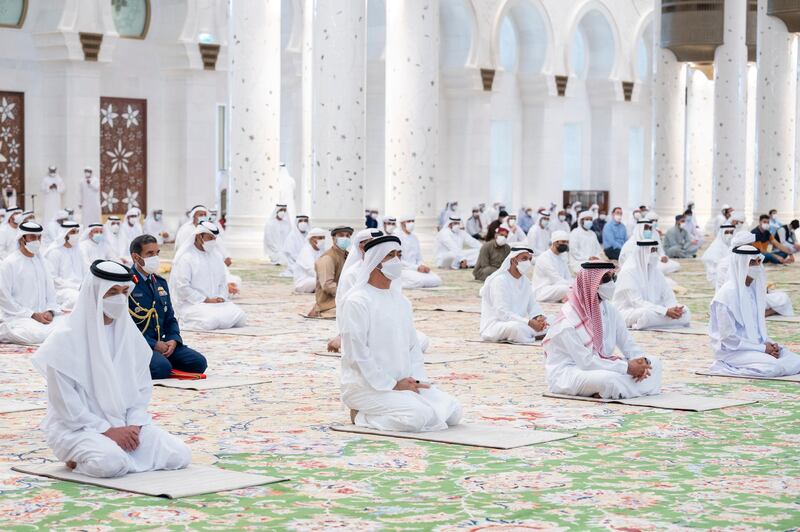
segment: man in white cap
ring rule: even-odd
[[[571,231],[569,245],[569,257],[570,267],[573,273],[577,273],[580,269],[582,263],[587,261],[599,259],[602,255],[602,247],[599,242],[596,233],[592,231],[593,217],[592,211],[582,211],[578,216],[576,228]]]
[[[47,263],[53,279],[58,304],[63,309],[72,309],[76,303],[80,287],[87,269],[79,246],[80,236],[80,227],[77,222],[65,221],[60,224],[60,232],[55,239],[44,253],[44,257]]]
[[[99,223],[101,219],[100,183],[99,178],[93,175],[93,169],[90,167],[84,167],[84,178],[81,182],[80,193],[80,202],[79,207],[81,210],[82,222],[84,226],[93,223]]]
[[[475,267],[481,243],[469,235],[461,228],[461,218],[451,216],[444,227],[436,235],[436,259],[438,267],[449,269],[463,269]]]
[[[0,228],[0,261],[16,249],[16,237],[19,224],[22,223],[22,209],[15,207],[7,210],[4,222]]]
[[[658,244],[655,240],[639,240],[636,253],[628,259],[620,270],[613,299],[613,303],[625,321],[627,327],[638,330],[671,327],[686,327],[690,325],[691,319],[690,311],[686,306],[678,304],[672,290],[658,266],[659,261]]]
[[[217,226],[210,222],[199,222],[194,231],[194,238],[176,252],[169,282],[175,313],[183,327],[187,329],[204,330],[226,329],[245,326],[247,317],[243,310],[230,300],[231,287],[228,282],[227,272],[224,259],[217,249],[217,237],[219,233]]]
[[[43,203],[43,211],[42,220],[46,225],[55,218],[56,214],[61,208],[61,197],[65,190],[64,181],[58,173],[55,166],[48,167],[48,174],[43,178],[41,188]]]
[[[484,225],[483,217],[479,207],[477,206],[472,208],[472,213],[470,218],[466,222],[465,226],[467,233],[477,240],[482,240],[486,235],[488,224]]]
[[[487,278],[479,293],[482,299],[481,308],[480,333],[482,340],[494,342],[505,341],[515,343],[532,343],[538,338],[544,337],[548,325],[545,317],[535,298],[528,275],[533,266],[533,249],[521,247],[513,247],[499,269]]]
[[[763,257],[755,246],[744,245],[733,248],[725,283],[717,291],[711,303],[709,334],[715,359],[709,371],[716,373],[739,376],[778,377],[800,373],[800,356],[775,342],[769,336],[765,320],[766,300],[766,286],[762,263]]]
[[[316,286],[316,278],[315,263],[326,250],[326,238],[327,232],[320,228],[314,228],[306,232],[306,241],[299,253],[294,266],[293,275],[293,285],[295,293],[313,293]]]
[[[729,204],[725,204],[720,208],[720,213],[715,216],[710,217],[706,227],[706,233],[716,234],[718,228],[722,225],[730,223],[734,212],[734,210]]]
[[[131,272],[121,264],[108,261],[100,261],[92,265],[90,274],[82,286],[74,311],[66,318],[67,324],[56,332],[38,349],[33,359],[34,365],[47,381],[48,407],[43,426],[48,444],[58,459],[79,474],[102,478],[119,477],[130,473],[186,468],[191,460],[191,452],[183,442],[156,426],[147,410],[152,391],[149,364],[152,352],[147,343],[128,315],[127,295],[132,277]]]
[[[645,357],[642,350],[630,336],[622,317],[611,302],[615,289],[614,264],[607,262],[593,261],[582,264],[570,293],[568,302],[563,305],[559,316],[551,326],[544,342],[546,380],[550,392],[569,395],[615,399],[660,394],[661,362],[651,357]],[[615,354],[616,348],[620,351],[620,355]]]
[[[187,245],[187,243],[194,241],[195,231],[196,227],[202,222],[209,220],[209,209],[203,205],[199,204],[192,207],[188,214],[188,220],[180,226],[176,234],[175,243],[175,249],[178,250]]]
[[[282,244],[282,251],[287,263],[287,269],[280,275],[285,276],[292,276],[297,258],[300,252],[307,240],[307,236],[309,228],[309,217],[301,214],[296,216],[294,223],[289,233]]]
[[[343,352],[341,368],[342,401],[351,411],[351,419],[355,425],[388,431],[421,432],[443,430],[460,422],[462,410],[455,398],[431,385],[424,369],[423,358],[413,321],[411,305],[400,290],[391,289],[392,282],[401,276],[403,267],[400,258],[401,243],[397,236],[382,236],[369,241],[365,246],[365,257],[359,268],[355,285],[344,295],[340,318]]]
[[[439,287],[442,283],[441,278],[430,270],[428,266],[423,263],[420,242],[414,233],[415,219],[413,215],[408,215],[399,218],[400,230],[393,233],[400,238],[402,247],[402,260],[404,267],[401,282],[403,289],[418,289]]]
[[[121,217],[114,215],[109,215],[104,225],[104,229],[103,233],[107,247],[110,251],[112,259],[125,264],[129,263],[130,259],[128,255],[127,248],[122,232],[122,222]]]
[[[291,230],[291,223],[289,219],[286,204],[276,204],[272,212],[266,221],[264,228],[263,243],[263,251],[273,265],[284,265],[288,264],[287,259],[283,252],[283,245]]]
[[[126,248],[129,247],[131,242],[137,237],[143,234],[143,228],[140,220],[141,214],[141,210],[137,207],[132,207],[126,212],[124,220],[121,224],[120,241],[126,245]]]
[[[547,250],[536,258],[534,269],[532,284],[536,299],[540,302],[566,302],[566,298],[573,281],[568,264],[569,236],[567,232],[559,230],[552,233],[550,246]]]
[[[58,320],[60,311],[52,278],[40,253],[43,228],[40,224],[33,222],[23,222],[19,227],[17,233],[17,250],[10,254],[0,265],[0,313],[2,317],[0,324],[0,342],[20,344],[40,344],[53,331]]]
[[[88,268],[97,259],[110,260],[114,257],[114,252],[110,247],[106,238],[104,225],[100,223],[94,223],[88,225],[84,230],[81,236],[79,247],[82,255],[85,268]]]
[[[528,244],[530,248],[532,248],[537,256],[544,253],[550,245],[551,241],[551,232],[550,225],[551,213],[548,211],[544,211],[539,214],[538,221],[528,233]]]
[[[517,214],[509,213],[507,220],[507,225],[509,229],[508,240],[508,244],[517,244],[522,243],[522,245],[527,245],[527,234],[519,227],[518,220]]]

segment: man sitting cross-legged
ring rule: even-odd
[[[411,305],[398,288],[392,288],[392,282],[402,275],[403,265],[399,257],[401,246],[399,238],[392,236],[382,236],[369,241],[365,246],[365,255],[353,287],[344,295],[339,317],[343,353],[341,371],[342,400],[351,410],[351,417],[356,425],[380,430],[416,432],[442,430],[459,423],[461,416],[461,407],[454,398],[430,384],[424,369],[423,359],[413,321]]]
[[[149,367],[152,351],[128,315],[127,295],[132,277],[131,271],[119,263],[98,260],[92,266],[82,286],[73,312],[64,319],[68,322],[52,334],[34,355],[33,364],[47,379],[48,409],[43,425],[47,442],[56,456],[79,474],[104,478],[146,471],[181,469],[187,467],[191,460],[191,452],[183,442],[154,425],[147,410],[152,390]]]

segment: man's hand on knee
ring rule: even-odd
[[[139,445],[139,435],[141,427],[139,426],[127,426],[123,427],[113,427],[104,432],[103,435],[104,435],[113,441],[126,452],[133,452]]]

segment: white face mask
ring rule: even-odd
[[[613,217],[614,221],[618,223],[621,222],[622,218],[622,215],[618,214],[614,214]]]
[[[638,211],[637,211],[633,213],[633,216],[635,220],[639,220],[641,217],[641,213]]]
[[[327,247],[327,240],[325,239],[317,239],[315,240],[316,244],[316,249],[320,251],[324,251]]]
[[[561,222],[567,221],[566,220],[566,215],[559,215],[558,217]]]
[[[760,266],[749,266],[747,271],[747,275],[753,279],[755,280],[760,279],[762,272],[762,267]]]
[[[529,260],[525,260],[518,263],[517,264],[517,268],[520,273],[524,275],[528,273],[531,269],[533,266],[533,262]]]
[[[399,278],[402,274],[403,265],[399,258],[395,257],[386,262],[382,263],[381,268],[381,272],[387,279],[392,280]]]
[[[452,227],[451,226],[451,230],[454,234],[458,234],[459,233],[461,229],[460,226],[456,225]]]
[[[217,242],[215,239],[213,240],[204,241],[203,246],[205,252],[209,253],[213,251],[217,248]]]
[[[550,224],[550,220],[548,219],[542,219],[540,223],[541,223],[541,226],[543,229],[547,229],[548,228]]]
[[[96,233],[91,236],[92,242],[93,240],[96,244],[100,244],[104,241],[104,237],[103,233]]]
[[[348,237],[337,237],[336,240],[336,244],[338,248],[342,250],[346,250],[350,247],[351,243],[351,239]]]
[[[607,283],[601,284],[598,289],[598,294],[601,300],[610,301],[613,297],[615,290],[615,283],[616,282],[612,281]]]
[[[111,226],[111,233],[115,235],[117,235],[120,231],[120,226],[116,224],[112,225]]]
[[[685,229],[686,224],[685,222],[681,222],[679,225],[680,229]]]
[[[24,245],[28,252],[34,255],[38,254],[41,248],[41,240],[34,240],[25,243]]]
[[[600,214],[599,217],[600,220],[605,220],[607,219],[607,215],[603,214]]]
[[[729,234],[725,233],[722,236],[722,240],[726,245],[730,245],[732,240],[733,234]]]
[[[70,243],[74,243],[75,240],[77,235],[73,235],[69,234],[65,236],[65,242]]]
[[[278,220],[283,220],[285,217],[285,213],[284,211],[280,211],[276,213],[278,214],[276,215]]]
[[[388,224],[390,225],[385,225],[384,229],[385,233],[390,235],[394,233],[396,228],[396,226],[394,225]]]
[[[591,230],[593,223],[591,220],[587,220],[583,222],[583,228],[586,230]]]
[[[767,222],[763,223],[761,225],[762,230],[766,231],[769,230],[770,224]]]
[[[128,304],[127,297],[123,294],[115,294],[115,295],[103,298],[102,303],[102,311],[105,316],[111,319],[115,320],[123,318],[128,312]]]
[[[143,258],[144,264],[142,267],[142,271],[149,275],[159,272],[161,260],[159,256],[150,256],[152,257]]]
[[[498,246],[503,246],[505,245],[507,241],[507,237],[502,235],[498,235],[495,239]]]
[[[413,232],[415,225],[415,223],[413,222],[409,222],[405,224],[406,230],[409,233]]]
[[[305,232],[308,230],[308,226],[309,226],[308,222],[300,222],[299,221],[298,226],[299,231],[304,232]]]
[[[514,227],[516,226],[518,220],[509,218],[508,221],[508,225],[513,228]]]

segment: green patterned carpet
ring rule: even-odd
[[[577,432],[576,438],[508,451],[493,451],[438,444],[374,439],[329,431],[328,425],[348,420],[338,396],[338,359],[317,356],[335,327],[330,321],[302,320],[296,314],[309,308],[312,297],[291,295],[288,280],[277,277],[277,269],[249,263],[237,271],[265,304],[247,307],[253,323],[298,333],[260,339],[187,333],[187,343],[208,355],[212,373],[269,375],[270,384],[205,392],[155,388],[151,408],[158,423],[188,442],[198,463],[292,478],[287,483],[172,501],[21,475],[8,469],[21,461],[43,462],[53,459],[38,427],[44,411],[0,415],[0,528],[20,530],[114,530],[146,528],[340,530],[675,530],[698,528],[722,530],[788,530],[800,526],[800,384],[711,378],[693,374],[711,363],[706,337],[636,332],[638,342],[665,362],[664,389],[758,400],[757,404],[703,413],[689,413],[544,398],[542,350],[515,346],[488,346],[463,341],[477,338],[478,314],[417,311],[418,328],[432,337],[431,352],[485,354],[485,358],[428,367],[430,378],[462,400],[467,421],[518,427]],[[44,401],[44,383],[30,366],[31,349],[0,345],[5,363],[0,371],[0,398]],[[443,272],[444,279],[459,291],[407,292],[418,310],[443,304],[478,308],[477,287],[468,272]],[[698,321],[706,320],[710,289],[698,263],[685,263],[674,279],[703,298],[686,300]],[[800,308],[800,284],[800,266],[768,269],[769,279],[791,293],[796,308]],[[796,324],[769,324],[776,339],[799,351],[800,333]]]

